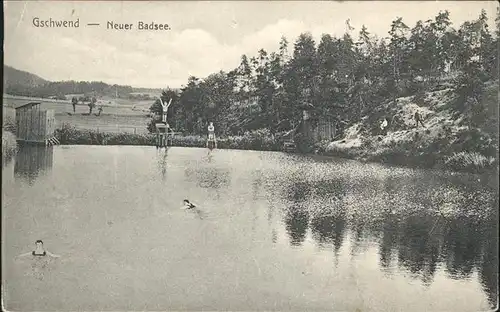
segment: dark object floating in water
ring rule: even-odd
[[[72,113],[68,112],[66,113],[71,116],[72,116]]]
[[[107,222],[108,225],[112,225],[114,223],[111,221],[107,221]]]

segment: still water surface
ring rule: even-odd
[[[205,149],[171,148],[166,152],[149,147],[60,146],[48,149],[28,148],[21,150],[15,159],[2,169],[2,242],[4,305],[10,311],[99,310],[273,310],[400,311],[489,311],[497,302],[497,195],[484,177],[388,167],[345,160],[329,160],[268,152],[216,150],[209,155]],[[14,259],[16,255],[31,251],[36,239],[43,239],[47,250],[62,256],[54,260]],[[185,197],[200,205],[200,214],[179,210]]]

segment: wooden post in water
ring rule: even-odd
[[[166,147],[167,145],[167,126],[163,123],[156,123],[156,147],[160,148],[162,147]]]

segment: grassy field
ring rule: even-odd
[[[14,107],[33,101],[37,101],[41,102],[44,109],[51,109],[55,111],[57,128],[65,122],[79,129],[85,129],[103,132],[147,133],[146,127],[148,120],[148,109],[152,101],[134,101],[126,99],[110,99],[105,98],[98,100],[97,105],[101,105],[103,110],[100,116],[95,116],[97,109],[94,109],[92,115],[88,115],[89,111],[89,107],[85,104],[80,104],[76,106],[75,114],[70,101],[68,101],[30,98],[5,95],[3,97],[3,115],[4,121],[7,117],[14,121],[15,111]]]

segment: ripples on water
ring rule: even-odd
[[[455,296],[453,285],[442,281],[479,281],[491,308],[497,304],[497,221],[498,193],[493,178],[425,170],[416,170],[341,160],[330,161],[293,155],[242,151],[216,151],[209,153],[202,149],[173,148],[165,152],[147,148],[79,147],[57,147],[55,151],[30,148],[19,153],[14,164],[14,180],[4,172],[4,191],[2,195],[9,220],[21,226],[12,228],[13,232],[21,230],[32,232],[29,214],[38,216],[40,222],[64,222],[66,226],[56,226],[63,240],[75,233],[95,232],[92,250],[118,255],[131,248],[127,242],[147,238],[146,245],[153,240],[161,247],[161,240],[172,240],[155,227],[152,216],[180,234],[170,246],[194,246],[188,258],[199,266],[217,257],[212,252],[243,254],[254,248],[253,253],[267,259],[275,257],[275,261],[297,263],[287,251],[278,252],[267,244],[286,246],[303,254],[310,261],[318,254],[332,255],[335,270],[353,271],[339,268],[351,265],[371,255],[375,261],[365,260],[366,265],[374,265],[386,278],[404,277],[407,283],[418,282],[424,290],[437,282],[450,289],[447,295]],[[182,199],[188,197],[195,202],[201,201],[207,217],[203,225],[190,223],[176,213]],[[210,227],[211,234],[203,234],[204,243],[191,240],[201,227]],[[218,302],[213,309],[256,307],[231,305],[232,300]],[[57,203],[66,207],[55,216],[42,211]],[[40,207],[33,209],[21,201],[33,196],[38,197]],[[331,269],[307,267],[298,269],[304,274],[316,269],[328,275]],[[224,271],[215,263],[204,269],[220,275]],[[133,234],[122,232],[123,240],[111,228],[133,229]],[[392,308],[401,309],[408,302],[402,299],[392,303]],[[76,211],[68,205],[73,204],[81,209],[96,209],[101,206],[101,211]],[[98,239],[99,235],[108,235],[120,241],[106,243],[106,239]],[[378,280],[365,276],[357,279],[377,285]],[[389,293],[403,286],[385,284]],[[6,236],[15,247],[23,244],[17,239]],[[154,247],[148,251],[151,257],[162,248]],[[280,274],[294,274],[282,266]],[[381,310],[388,309],[387,303],[378,303]],[[134,211],[123,211],[132,203]],[[245,259],[245,266],[257,261]],[[344,276],[333,269],[332,276]],[[42,225],[40,230],[55,233]],[[78,217],[79,221],[68,221],[69,217]],[[78,196],[85,199],[87,206],[83,205]],[[312,255],[307,246],[315,246]],[[297,297],[303,291],[297,286]],[[247,277],[242,269],[242,281]],[[74,241],[67,247],[79,245]],[[14,212],[16,204],[22,206]],[[355,303],[357,299],[344,299]],[[86,179],[96,179],[90,184]]]

